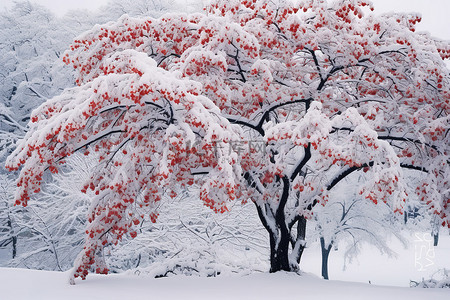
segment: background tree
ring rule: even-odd
[[[58,20],[46,9],[41,6],[27,2],[16,2],[10,11],[0,11],[0,25],[2,29],[0,36],[0,76],[1,80],[0,91],[0,165],[1,163],[0,174],[5,174],[0,177],[0,187],[2,191],[2,212],[0,216],[0,221],[2,228],[0,235],[0,249],[5,249],[12,253],[9,258],[16,258],[21,252],[22,243],[21,236],[31,237],[33,234],[29,229],[18,224],[27,210],[14,208],[14,174],[6,175],[3,167],[6,157],[13,149],[17,140],[25,135],[31,111],[47,99],[59,93],[67,86],[73,86],[74,82],[73,75],[61,61],[57,63],[57,59],[71,41],[63,32],[58,30]]]
[[[86,219],[87,212],[90,202],[90,196],[80,192],[80,188],[88,178],[88,171],[92,164],[76,155],[70,158],[67,167],[61,169],[59,173],[53,176],[48,176],[40,194],[33,198],[22,211],[14,214],[15,227],[19,232],[17,236],[18,249],[17,256],[8,262],[7,266],[26,268],[65,271],[71,268],[74,260],[82,248],[87,220]]]
[[[125,14],[135,17],[140,17],[151,16],[157,18],[170,11],[176,11],[177,9],[176,5],[174,0],[165,1],[159,0],[139,0],[135,1],[127,0],[111,0],[105,5],[99,9],[99,12],[96,18],[102,21],[98,23],[103,23],[108,21],[112,21],[116,20]],[[190,1],[193,3],[196,1]]]
[[[5,174],[0,174],[0,251],[4,252],[8,252],[5,257],[13,259],[17,256],[17,251],[18,246],[17,244],[19,231],[20,231],[16,224],[15,219],[20,212],[16,212],[19,210],[23,210],[18,207],[14,207],[12,201],[13,203],[14,180]],[[2,262],[0,258],[0,265],[4,262]],[[0,255],[1,259],[3,255]]]
[[[337,248],[344,249],[344,261],[350,261],[360,253],[363,245],[369,244],[379,249],[382,254],[386,254],[390,256],[395,256],[395,252],[389,247],[387,240],[393,237],[397,238],[406,248],[406,242],[402,236],[401,229],[402,227],[398,217],[394,216],[391,208],[383,203],[378,205],[364,199],[351,186],[353,182],[365,181],[362,175],[357,176],[353,175],[346,178],[346,185],[342,188],[332,193],[328,204],[324,206],[316,206],[313,211],[314,215],[312,225],[316,227],[311,240],[315,237],[320,241],[322,260],[322,277],[329,280],[328,267],[329,256],[333,248]]]
[[[32,109],[59,93],[66,87],[73,86],[73,76],[68,68],[63,68],[63,63],[56,64],[54,63],[71,41],[62,31],[57,30],[58,22],[51,12],[39,5],[28,2],[16,2],[10,11],[1,11],[0,16],[0,24],[3,29],[0,35],[0,62],[2,66],[0,70],[0,76],[2,83],[0,90],[0,156],[2,163],[12,150],[17,139],[22,138],[27,130],[26,126]]]

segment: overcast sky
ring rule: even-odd
[[[375,6],[375,12],[379,13],[392,11],[403,12],[418,12],[422,14],[423,20],[419,27],[419,31],[429,31],[434,36],[445,39],[450,39],[450,19],[449,15],[450,11],[450,0],[372,0]],[[58,15],[61,16],[70,9],[79,8],[86,8],[91,10],[95,10],[102,5],[107,3],[108,0],[33,0],[30,2],[37,2],[49,8]],[[0,9],[1,9],[12,4],[14,0],[0,0]]]

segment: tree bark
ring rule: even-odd
[[[327,280],[329,279],[328,270],[328,260],[330,252],[332,247],[332,243],[326,247],[325,245],[325,241],[323,237],[320,237],[321,250],[322,254],[322,277]]]
[[[11,237],[12,245],[12,257],[13,259],[16,258],[17,254],[17,237],[14,233],[14,231],[12,227],[12,223],[10,219],[9,219],[7,223],[7,224],[10,229],[12,233]]]
[[[306,241],[306,224],[307,222],[305,217],[303,216],[301,216],[297,224],[297,239],[301,239],[302,241]],[[301,258],[305,248],[305,243],[303,243],[299,248],[296,259],[298,265],[299,263],[300,265]]]
[[[271,267],[270,268],[270,272],[273,273],[280,271],[292,271],[289,262],[289,234],[279,232],[280,236],[277,244],[277,236],[274,234],[269,232],[270,244],[270,263]]]
[[[258,215],[263,225],[269,234],[270,248],[270,272],[272,273],[280,271],[295,271],[296,269],[290,265],[289,260],[290,231],[286,222],[284,209],[289,195],[290,183],[288,178],[284,177],[282,178],[277,178],[283,182],[283,191],[277,208],[275,212],[269,205],[263,206],[255,203],[258,213]]]
[[[274,238],[278,238],[274,242],[274,248],[271,247],[271,267],[270,272],[287,271],[292,271],[289,262],[289,254],[290,232],[286,223],[285,214],[284,209],[289,195],[290,183],[289,179],[286,177],[279,178],[283,183],[283,191],[279,203],[278,207],[275,213],[276,235],[272,235],[271,240]]]
[[[16,258],[17,254],[17,236],[13,236],[12,239],[12,257],[13,259]]]
[[[432,230],[431,234],[433,237],[433,244],[435,247],[438,246],[439,238],[440,224],[439,220],[437,216],[434,216],[434,218],[432,224]]]
[[[439,232],[435,233],[434,232],[433,238],[434,242],[433,244],[435,247],[438,246],[439,236]]]

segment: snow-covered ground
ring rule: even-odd
[[[307,272],[301,276],[283,273],[273,274],[264,273],[242,276],[208,278],[177,276],[157,279],[134,275],[130,272],[118,275],[114,274],[106,276],[91,274],[86,281],[77,280],[75,286],[68,285],[68,273],[0,268],[0,300],[41,299],[49,300],[60,299],[183,299],[187,300],[216,299],[253,299],[257,300],[272,299],[331,299],[335,300],[370,299],[406,299],[410,300],[423,299],[450,299],[450,289],[431,289],[409,288],[409,280],[419,280],[423,277],[428,279],[437,269],[450,266],[450,237],[446,232],[442,232],[438,248],[430,247],[434,252],[419,254],[426,249],[422,234],[412,234],[410,238],[411,246],[405,250],[399,242],[392,241],[392,246],[398,254],[398,258],[390,258],[380,255],[375,249],[365,248],[357,260],[347,265],[347,269],[343,270],[343,256],[340,250],[333,251],[330,257],[330,281],[323,280],[313,274],[320,274],[320,248],[314,244],[304,252],[302,269]],[[429,236],[424,240],[430,240]]]
[[[397,287],[376,286],[370,284],[320,280],[312,275],[299,276],[285,273],[273,274],[264,273],[241,277],[221,277],[211,278],[185,277],[181,276],[157,279],[138,277],[131,275],[90,275],[86,281],[79,282],[74,286],[67,285],[67,273],[63,273],[17,269],[0,269],[1,297],[6,300],[31,299],[35,300],[42,299],[48,300],[57,299],[157,299],[193,299],[197,300],[208,299],[253,299],[257,300],[272,299],[331,299],[336,300],[369,299],[403,299],[414,300],[419,299],[448,300],[450,294],[447,289],[416,289]]]

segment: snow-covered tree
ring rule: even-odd
[[[50,11],[39,5],[28,2],[16,2],[10,11],[0,11],[0,25],[2,29],[0,33],[0,76],[2,84],[0,86],[0,160],[4,161],[8,152],[11,152],[16,140],[23,137],[26,131],[26,126],[32,109],[59,93],[68,86],[73,86],[74,82],[68,68],[63,68],[63,63],[53,64],[55,62],[71,41],[71,39],[64,38],[64,33],[58,30],[58,23]]]
[[[175,10],[175,0],[170,0],[166,1],[160,0],[111,0],[99,10],[98,16],[95,18],[104,21],[111,21],[116,20],[120,17],[125,14],[135,17],[151,16],[155,17],[159,17],[167,12]]]
[[[182,190],[172,199],[169,195],[165,195],[158,208],[159,215],[157,223],[142,221],[137,228],[138,235],[135,239],[124,238],[117,247],[106,247],[107,254],[106,261],[112,272],[130,269],[137,273],[144,273],[153,277],[161,277],[176,274],[199,276],[213,276],[236,273],[247,274],[257,271],[264,272],[267,268],[267,239],[254,211],[254,207],[250,202],[243,206],[236,202],[228,214],[216,214],[206,207],[199,201],[194,199],[196,187]]]
[[[410,285],[411,287],[420,288],[450,288],[450,275],[449,277],[450,270],[444,268],[439,270],[432,275],[430,279],[425,280],[423,277],[421,281],[410,281]]]
[[[9,177],[5,174],[0,174],[0,249],[8,251],[10,254],[7,256],[13,259],[17,256],[17,247],[18,235],[20,231],[15,221],[16,216],[18,208],[13,206],[14,180]]]
[[[70,158],[67,167],[62,168],[60,173],[47,178],[41,193],[31,199],[28,206],[14,214],[14,222],[18,244],[16,257],[8,262],[8,266],[61,271],[65,271],[71,268],[74,260],[82,248],[87,220],[87,212],[90,202],[90,196],[80,192],[80,188],[88,178],[90,163],[77,155]],[[12,196],[9,201],[12,202]]]
[[[328,266],[329,256],[333,248],[338,248],[344,251],[344,261],[350,261],[359,254],[364,244],[369,244],[374,246],[383,254],[394,256],[395,252],[390,248],[387,241],[394,236],[406,246],[406,244],[400,233],[401,223],[388,206],[384,204],[377,205],[359,196],[353,187],[358,187],[354,183],[364,180],[360,174],[359,178],[354,178],[357,176],[349,176],[346,180],[342,188],[332,193],[328,204],[324,206],[316,206],[313,211],[314,213],[313,221],[316,228],[314,234],[315,238],[319,239],[322,253],[322,266],[321,271],[323,279],[329,279],[328,270]]]
[[[269,234],[271,253],[271,271],[295,270],[303,249],[306,221],[316,203],[326,205],[329,192],[353,172],[365,172],[367,180],[360,187],[360,196],[374,203],[383,202],[400,213],[406,197],[401,168],[417,169],[429,174],[417,192],[426,194],[429,208],[444,221],[448,222],[448,144],[449,75],[442,59],[449,58],[450,49],[446,44],[427,35],[413,33],[420,18],[414,15],[387,15],[378,17],[368,12],[372,7],[369,1],[352,0],[336,1],[308,1],[300,5],[285,1],[250,0],[216,0],[206,7],[205,14],[171,14],[158,19],[121,17],[117,22],[95,27],[77,38],[63,60],[77,69],[77,86],[48,101],[33,113],[29,132],[8,161],[9,170],[21,170],[16,203],[25,205],[33,192],[38,192],[45,171],[58,172],[59,164],[75,152],[97,152],[100,166],[92,170],[91,178],[83,190],[91,189],[95,193],[90,211],[85,247],[76,262],[73,276],[85,278],[91,268],[101,273],[108,271],[101,254],[104,245],[115,244],[126,233],[136,237],[135,226],[148,216],[136,214],[138,207],[154,208],[163,193],[172,193],[176,188],[196,183],[202,186],[200,196],[205,205],[220,213],[226,211],[228,202],[238,199],[255,203],[261,222]],[[153,211],[149,219],[156,220]]]

